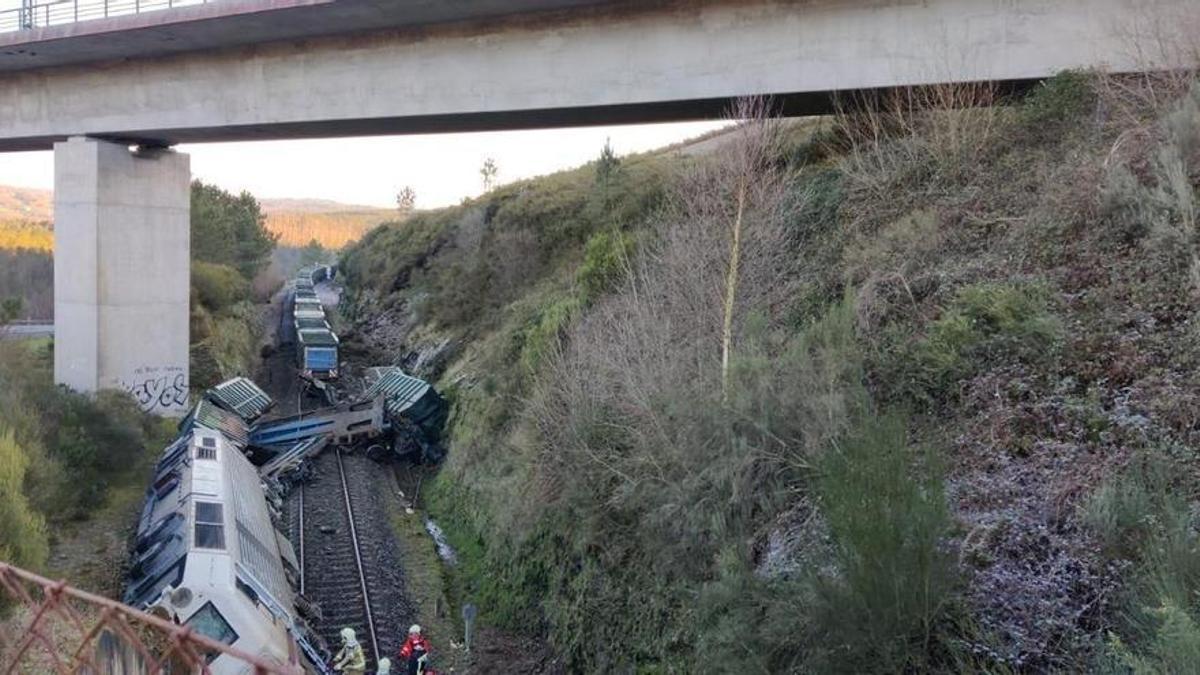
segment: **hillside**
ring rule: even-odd
[[[350,205],[328,200],[302,199],[265,199],[260,202],[266,217],[268,230],[280,236],[279,242],[282,246],[301,247],[316,239],[324,248],[337,250],[358,239],[369,230],[396,216],[395,210],[374,207]]]
[[[267,230],[279,235],[281,246],[301,247],[316,239],[324,248],[337,250],[354,241],[382,222],[396,218],[395,210],[366,206],[345,204],[329,200],[301,199],[263,199],[260,203],[267,220]],[[25,248],[44,251],[52,250],[53,236],[45,226],[53,220],[53,191],[7,186],[0,186],[0,249]]]
[[[49,190],[4,186],[0,186],[0,223],[11,222],[25,222],[40,223],[51,222],[53,218],[53,192]]]
[[[479,606],[485,626],[545,636],[572,672],[1195,672],[1200,631],[1198,509],[1200,352],[1196,189],[1200,182],[1200,86],[1067,73],[1013,105],[942,112],[908,96],[881,112],[843,116],[826,128],[753,122],[705,156],[654,155],[602,160],[572,171],[502,187],[474,201],[376,229],[343,254],[349,319],[345,348],[433,377],[454,403],[447,462],[425,492],[428,508],[461,553],[452,588]],[[945,100],[991,101],[973,90]]]

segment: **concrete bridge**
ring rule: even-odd
[[[80,390],[171,388],[188,381],[188,159],[167,149],[175,143],[499,129],[704,118],[717,115],[735,96],[773,94],[789,114],[825,113],[836,93],[960,81],[1030,82],[1067,68],[1098,67],[1124,72],[1180,65],[1189,25],[1196,26],[1195,0],[461,0],[211,0],[200,5],[0,33],[0,151],[56,148],[56,379]],[[168,413],[180,410],[179,397],[163,395]]]

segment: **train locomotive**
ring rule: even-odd
[[[243,454],[249,437],[248,418],[214,403],[230,393],[213,390],[193,408],[180,427],[180,435],[167,447],[157,465],[138,524],[124,602],[189,627],[210,638],[279,665],[299,662],[298,653],[306,655],[310,667],[320,671],[326,653],[297,611],[300,600],[292,587],[299,567],[291,545],[276,527],[277,514],[262,484],[259,471]],[[212,654],[208,668],[217,675],[249,673],[253,668],[229,656]]]
[[[359,399],[290,417],[265,417],[275,402],[248,378],[234,378],[207,391],[180,424],[178,437],[163,451],[148,489],[134,538],[124,603],[189,627],[206,636],[278,665],[302,664],[306,672],[328,673],[329,651],[306,621],[320,614],[298,591],[302,572],[291,542],[283,535],[282,500],[291,487],[307,479],[310,460],[327,448],[353,448],[427,462],[441,459],[439,435],[449,409],[444,399],[427,383],[393,367],[367,369],[367,389]],[[306,271],[295,281],[293,320],[298,337],[316,329],[332,333],[324,316],[302,316],[317,271]],[[217,675],[252,673],[252,667],[228,655],[211,654],[208,669]]]

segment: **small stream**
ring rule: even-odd
[[[431,518],[425,518],[424,525],[426,530],[434,540],[438,554],[443,562],[451,566],[457,565],[457,556],[455,551],[447,542],[443,531]]]

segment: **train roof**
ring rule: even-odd
[[[328,330],[331,328],[324,317],[298,316],[293,320],[298,330],[313,329],[324,329]]]
[[[198,426],[224,434],[227,439],[243,449],[249,441],[249,430],[246,420],[236,413],[224,409],[208,399],[201,399],[181,424],[181,432],[190,433]]]
[[[206,392],[206,396],[223,408],[235,413],[248,423],[259,417],[275,404],[269,395],[248,378],[238,377],[221,383]]]
[[[319,347],[326,346],[334,346],[338,345],[339,341],[337,337],[332,331],[327,328],[313,328],[311,329],[302,329],[298,331],[299,340],[303,345]]]
[[[368,369],[367,376],[372,383],[364,394],[365,399],[373,398],[381,394],[385,397],[387,409],[391,415],[396,416],[408,409],[425,396],[432,386],[425,381],[407,374],[397,367],[377,367]]]

